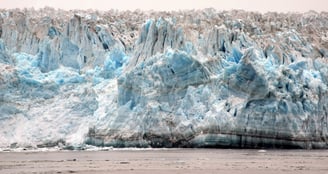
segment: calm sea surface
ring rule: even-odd
[[[190,174],[197,173],[221,173],[225,174],[236,173],[241,173],[245,174],[250,173],[260,174],[265,173],[270,173],[274,174],[279,173],[303,173],[328,174],[328,150],[271,150],[219,149],[101,149],[103,150],[85,151],[54,151],[49,150],[40,152],[41,151],[0,152],[0,174],[22,173],[27,174],[38,173],[42,174],[71,173],[82,173],[86,174],[107,173],[141,173],[145,174],[162,173],[186,173]]]

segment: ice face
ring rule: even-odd
[[[24,11],[6,10],[0,11],[0,70],[0,147],[47,147],[82,148],[87,145],[126,147],[228,147],[251,148],[258,147],[327,148],[328,127],[327,115],[328,111],[327,88],[328,73],[327,58],[327,13],[303,14],[280,14],[272,13],[262,14],[239,11],[219,12],[213,10],[172,12],[168,13],[135,11],[130,14],[115,11],[105,12],[65,11],[46,8],[39,11],[28,10]]]

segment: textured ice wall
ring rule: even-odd
[[[2,10],[0,17],[0,147],[50,147],[54,146],[80,148],[86,145],[125,147],[129,146],[148,147],[244,147],[327,148],[328,128],[327,91],[328,69],[327,61],[328,51],[328,14],[312,12],[301,14],[256,13],[240,11],[218,12],[212,9],[197,11],[165,12],[131,12],[63,11],[46,8],[39,11],[29,10]]]

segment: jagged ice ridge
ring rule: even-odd
[[[268,13],[264,14],[241,11],[225,11],[221,12],[211,9],[174,12],[110,11],[106,12],[90,11],[67,11],[46,8],[39,10],[0,10],[0,147],[47,147],[82,148],[87,145],[125,147],[225,147],[248,148],[266,147],[281,148],[328,148],[328,142],[328,12],[308,12],[303,14],[291,13]]]

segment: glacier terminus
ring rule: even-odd
[[[75,10],[67,11],[49,8],[44,8],[39,10],[29,9],[0,10],[0,148],[24,148],[57,147],[72,149],[82,149],[87,146],[140,147],[216,147],[239,148],[298,148],[307,149],[328,148],[328,13],[311,11],[304,13],[281,13],[269,12],[264,14],[239,10],[219,11],[212,9],[164,12],[152,11],[91,11]]]

